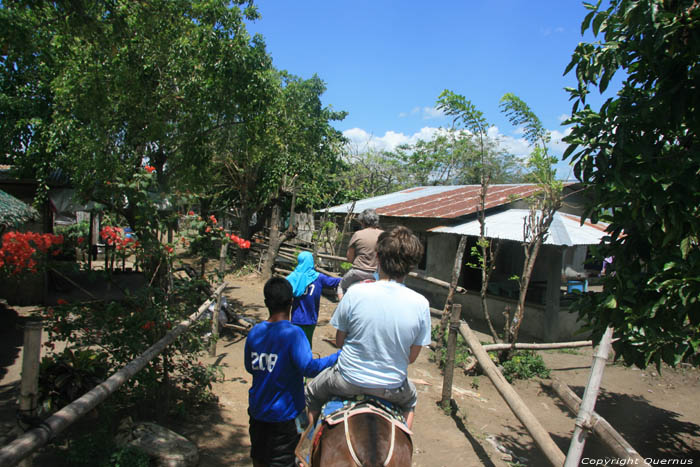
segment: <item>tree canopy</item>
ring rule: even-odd
[[[614,257],[613,272],[605,277],[603,293],[588,296],[579,306],[580,313],[594,331],[594,338],[599,338],[609,324],[614,327],[617,338],[614,347],[627,363],[644,367],[652,362],[674,365],[687,358],[697,357],[700,337],[700,166],[698,130],[700,126],[700,6],[694,0],[611,0],[606,10],[597,5],[586,5],[591,10],[582,24],[582,31],[590,29],[599,41],[578,44],[566,71],[575,70],[578,86],[568,90],[573,101],[572,133],[565,139],[570,145],[564,155],[575,162],[574,173],[585,186],[591,201],[587,213],[590,220],[608,222],[610,235],[599,250],[599,258]],[[602,94],[612,78],[622,74],[622,88],[596,111],[587,102],[587,97],[596,87]]]

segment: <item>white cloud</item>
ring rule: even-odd
[[[354,128],[344,131],[343,135],[350,140],[351,146],[360,150],[369,149],[380,151],[390,151],[403,144],[413,144],[420,140],[431,140],[437,132],[441,131],[441,129],[432,127],[423,127],[420,131],[410,135],[389,130],[382,136],[376,136],[360,128]]]
[[[408,112],[401,112],[399,115],[400,118],[405,118],[411,116],[417,115],[421,110],[422,109],[418,106],[417,106],[413,108]]]
[[[560,26],[554,28],[550,27],[540,29],[541,34],[546,37],[552,35],[553,33],[558,34],[565,32],[564,28]]]
[[[424,107],[416,106],[408,112],[403,112],[399,113],[399,118],[405,118],[415,116],[421,116],[425,120],[445,117],[445,115],[443,112],[435,107]]]
[[[561,156],[568,146],[568,144],[562,141],[562,138],[569,135],[573,129],[568,128],[563,132],[556,130],[550,130],[551,140],[551,148],[554,153]]]
[[[561,114],[558,118],[559,121],[563,123],[563,122],[569,118],[570,118],[570,115],[568,114]]]
[[[419,140],[430,140],[445,129],[425,126],[419,131],[410,135],[401,132],[389,131],[385,132],[383,136],[376,136],[360,128],[352,128],[343,132],[344,136],[350,140],[350,145],[354,150],[363,151],[369,149],[377,151],[391,151],[403,144],[414,144]],[[518,136],[523,132],[515,130],[513,135],[502,134],[497,126],[491,126],[487,132],[488,137],[497,141],[503,150],[521,159],[525,160],[531,151],[530,145],[526,139]],[[550,146],[551,154],[560,159],[567,146],[561,139],[572,131],[569,127],[563,132],[556,130],[550,130],[551,140]],[[559,161],[557,165],[557,176],[562,179],[568,179],[571,175],[571,170],[567,161]]]
[[[440,110],[435,107],[424,107],[423,110],[423,119],[428,119],[441,118],[445,116],[444,111]]]

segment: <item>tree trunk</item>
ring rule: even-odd
[[[265,281],[272,277],[275,260],[281,244],[279,229],[281,210],[279,199],[275,199],[273,206],[270,221],[270,228],[268,248],[265,257],[261,270],[262,277]]]
[[[279,249],[283,242],[294,236],[296,234],[294,226],[291,222],[294,218],[294,203],[292,203],[292,209],[290,212],[290,224],[288,229],[281,235],[279,228],[281,221],[281,200],[278,196],[273,202],[272,213],[270,223],[270,231],[268,248],[261,270],[263,280],[268,280],[273,274],[275,259],[279,253]],[[293,193],[293,201],[295,197],[295,193]]]
[[[526,250],[525,261],[522,277],[520,279],[520,287],[517,307],[508,332],[510,339],[511,347],[507,358],[511,357],[515,350],[514,345],[516,343],[524,314],[525,300],[530,280],[536,259],[542,242],[542,238],[538,238],[534,243],[530,244]]]
[[[443,345],[444,336],[450,317],[449,311],[452,305],[454,294],[457,284],[461,272],[464,254],[467,242],[467,236],[462,235],[459,242],[454,263],[450,285],[444,307],[443,312],[436,339],[439,351]]]

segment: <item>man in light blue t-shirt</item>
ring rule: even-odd
[[[348,290],[335,311],[331,323],[336,329],[336,344],[343,349],[336,365],[321,372],[307,387],[305,393],[310,418],[315,421],[322,405],[333,396],[348,397],[359,394],[369,394],[392,402],[404,411],[409,429],[412,424],[417,395],[415,387],[407,378],[407,366],[416,360],[422,347],[429,344],[431,327],[428,301],[421,295],[403,285],[403,281],[411,268],[420,262],[424,249],[417,237],[407,228],[400,226],[381,234],[377,243],[377,255],[379,263],[379,280],[375,282],[356,284]]]

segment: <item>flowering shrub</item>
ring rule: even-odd
[[[127,236],[123,228],[111,226],[105,226],[100,232],[100,236],[107,245],[114,247],[116,255],[122,260],[122,267],[126,259],[130,256],[137,253],[137,250],[140,246],[139,242],[131,236]]]
[[[216,217],[212,214],[206,218],[196,215],[193,211],[189,211],[181,223],[184,227],[185,234],[179,240],[183,246],[190,246],[190,253],[213,257],[218,256],[218,251],[217,247],[220,242],[225,242],[235,244],[238,248],[245,249],[250,248],[251,242],[239,237],[234,234],[225,232],[224,228],[220,226]]]
[[[80,254],[78,259],[85,259],[85,255],[87,255],[89,246],[89,222],[80,222],[74,224],[63,226],[56,226],[55,229],[56,234],[63,236],[63,241],[61,257],[67,259],[73,259],[76,251]]]
[[[41,234],[33,232],[12,232],[5,233],[2,237],[2,244],[0,247],[0,271],[12,276],[19,275],[25,273],[36,273],[38,265],[49,256],[57,256],[60,252],[60,246],[63,242],[63,237],[51,234]]]
[[[86,349],[99,349],[100,361],[105,362],[112,368],[122,367],[160,339],[207,298],[196,286],[196,282],[174,279],[174,298],[169,301],[165,299],[164,291],[152,288],[140,291],[121,302],[101,303],[71,303],[60,298],[57,306],[47,308],[43,315],[48,337],[45,347],[52,352],[58,342],[67,342],[66,352],[58,355],[49,352],[49,357],[55,360],[69,351],[76,355]],[[182,400],[201,402],[212,397],[210,392],[211,384],[219,375],[215,370],[199,362],[199,357],[206,346],[206,341],[201,337],[210,327],[210,322],[203,320],[195,322],[190,329],[130,380],[121,391],[130,401],[144,403],[150,407],[156,407],[155,402],[163,392],[163,384],[168,384]],[[42,388],[42,393],[48,394],[56,388]]]

